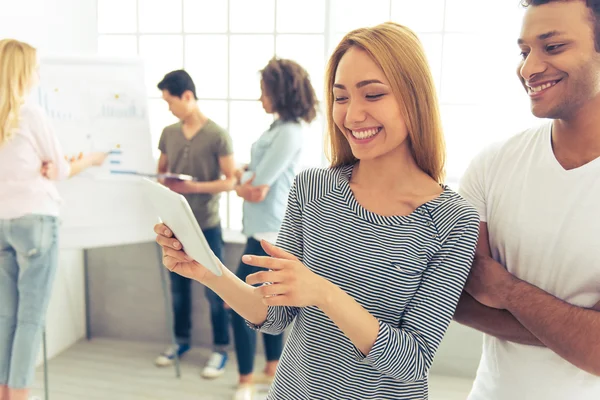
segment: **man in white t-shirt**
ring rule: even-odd
[[[461,194],[479,210],[482,221],[476,261],[455,316],[457,321],[485,333],[483,355],[469,400],[600,400],[600,226],[600,2],[580,0],[533,0],[524,2],[527,7],[519,40],[523,58],[517,72],[531,100],[534,116],[553,120],[537,128],[531,129],[483,152],[472,162],[461,183]]]

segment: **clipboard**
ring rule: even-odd
[[[125,170],[111,170],[110,172],[111,174],[128,175],[134,175],[142,177],[158,179],[174,179],[184,181],[197,181],[193,176],[184,174],[166,173],[144,173],[135,171]]]

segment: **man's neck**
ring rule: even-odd
[[[187,127],[196,127],[203,126],[208,120],[208,118],[196,107],[190,114],[183,119],[183,125]]]
[[[579,109],[573,117],[568,119],[558,119],[553,121],[552,144],[557,160],[567,169],[576,168],[592,161],[600,156],[600,112],[600,95]]]

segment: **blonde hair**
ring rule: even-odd
[[[19,123],[20,109],[24,102],[37,66],[37,60],[36,49],[26,43],[11,39],[0,40],[0,146],[11,139]]]
[[[337,46],[329,60],[326,75],[326,100],[328,124],[326,151],[332,167],[352,164],[357,161],[346,138],[336,125],[332,115],[334,101],[333,90],[337,68],[342,57],[351,48],[356,47],[366,51],[383,72],[391,87],[392,92],[400,105],[400,110],[405,119],[409,137],[411,153],[418,167],[439,183],[444,180],[445,146],[437,96],[433,78],[422,46],[416,34],[409,29],[396,23],[388,22],[369,28],[361,28],[348,33]]]

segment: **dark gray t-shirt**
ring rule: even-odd
[[[168,126],[164,129],[159,142],[159,150],[167,156],[168,164],[168,172],[173,173],[190,175],[201,181],[212,181],[220,179],[222,175],[218,158],[233,154],[231,139],[228,133],[213,121],[209,119],[196,135],[189,141],[183,133],[181,122]],[[201,228],[206,229],[213,228],[220,224],[219,207],[220,194],[193,193],[184,195],[188,202]]]

